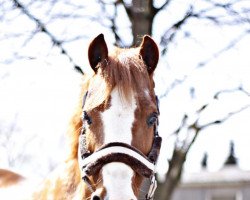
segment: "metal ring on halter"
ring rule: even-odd
[[[157,187],[157,181],[155,177],[155,174],[153,174],[150,179],[150,184],[148,192],[145,197],[146,199],[147,200],[153,200],[154,194]]]

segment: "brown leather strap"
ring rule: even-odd
[[[144,164],[137,159],[127,154],[121,153],[112,153],[98,159],[94,162],[90,163],[83,169],[88,176],[90,176],[97,173],[101,170],[103,166],[109,163],[116,162],[121,162],[129,166],[137,173],[144,177],[150,178],[149,177],[155,172],[151,170]]]
[[[149,154],[148,153],[148,158],[152,163],[156,164],[160,151],[162,140],[163,139],[159,136],[158,136],[154,137],[154,138],[151,150]]]

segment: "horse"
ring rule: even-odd
[[[8,187],[16,184],[24,180],[24,177],[14,172],[8,170],[2,169],[0,169],[0,188],[3,187]]]
[[[113,51],[109,52],[103,33],[91,40],[88,50],[88,59],[93,72],[92,74],[84,75],[78,104],[75,112],[71,120],[68,133],[69,149],[65,162],[49,175],[30,197],[30,199],[43,200],[51,199],[60,200],[68,199],[77,200],[134,200],[138,199],[142,182],[144,178],[149,178],[151,183],[145,199],[153,199],[153,195],[156,188],[155,171],[155,166],[162,142],[157,130],[159,111],[158,100],[154,91],[154,86],[153,74],[157,66],[159,55],[158,46],[150,36],[145,35],[139,47],[125,49],[116,47]]]

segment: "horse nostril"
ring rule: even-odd
[[[101,200],[101,198],[99,196],[95,195],[92,197],[92,200]]]

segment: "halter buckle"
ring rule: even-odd
[[[157,187],[157,181],[155,177],[155,174],[153,174],[150,178],[150,183],[149,190],[145,197],[146,199],[147,200],[153,200],[154,194]]]

